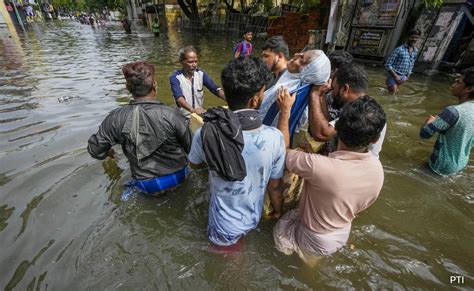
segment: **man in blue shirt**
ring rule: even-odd
[[[386,62],[385,67],[388,73],[388,76],[386,81],[387,87],[390,92],[394,93],[398,92],[398,86],[407,81],[412,72],[412,70],[418,54],[418,50],[414,45],[420,36],[421,32],[417,29],[412,29],[409,33],[409,37],[406,43],[396,48],[389,57]]]
[[[177,70],[169,77],[172,93],[177,105],[179,106],[184,116],[189,119],[190,114],[193,113],[202,114],[205,110],[203,109],[204,97],[203,86],[206,86],[212,93],[221,98],[224,99],[224,93],[205,72],[198,69],[198,58],[196,49],[191,46],[187,46],[179,50],[179,61],[182,65],[182,70]]]
[[[262,215],[265,190],[268,189],[274,211],[272,216],[278,219],[281,215],[281,205],[282,201],[280,181],[284,174],[285,144],[282,133],[276,128],[263,125],[257,110],[262,100],[266,82],[270,73],[263,62],[255,57],[235,59],[230,61],[222,71],[221,78],[229,109],[217,108],[211,109],[204,114],[205,123],[196,133],[193,139],[190,153],[188,157],[192,168],[199,167],[205,163],[209,168],[210,200],[207,236],[217,250],[230,250],[240,246],[240,239],[251,230],[257,227]],[[214,119],[208,119],[209,112],[221,113],[221,116],[214,115]]]

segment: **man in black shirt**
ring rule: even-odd
[[[129,161],[133,180],[128,185],[148,194],[158,193],[180,184],[184,179],[186,174],[188,161],[187,156],[189,152],[192,139],[192,133],[182,115],[174,109],[164,105],[155,99],[157,83],[154,79],[154,66],[145,62],[133,62],[125,65],[122,70],[126,80],[126,85],[134,99],[127,105],[112,111],[101,124],[97,133],[91,136],[88,142],[88,151],[92,157],[100,160],[114,156],[113,145],[120,144],[125,155]]]

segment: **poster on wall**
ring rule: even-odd
[[[385,37],[385,30],[365,29],[361,29],[357,28],[353,30],[353,31],[349,47],[349,51],[354,54],[357,54],[371,56],[382,56],[382,50]]]
[[[391,27],[395,26],[401,4],[401,0],[360,0],[357,5],[356,12],[353,22],[353,26]]]

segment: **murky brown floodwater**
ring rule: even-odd
[[[170,30],[168,37],[156,38],[146,33],[125,35],[119,26],[113,25],[105,29],[95,29],[75,23],[40,23],[21,36],[19,41],[1,36],[0,49],[0,288],[26,290],[179,289],[320,289],[347,288],[366,289],[437,288],[474,288],[474,160],[462,174],[447,178],[437,178],[426,172],[422,165],[429,156],[434,140],[420,141],[417,130],[428,114],[436,114],[445,106],[457,102],[449,93],[450,78],[414,76],[395,98],[384,91],[384,74],[381,69],[369,68],[371,92],[384,107],[389,117],[389,126],[381,157],[385,170],[385,184],[378,202],[354,221],[350,241],[354,248],[347,248],[323,260],[317,269],[309,269],[295,256],[286,257],[275,250],[271,233],[275,221],[264,221],[246,237],[241,255],[225,256],[209,253],[205,232],[207,221],[208,198],[206,172],[193,172],[180,189],[160,199],[152,200],[140,197],[124,202],[120,201],[121,185],[131,177],[126,160],[120,153],[117,162],[92,160],[85,149],[88,137],[95,131],[106,114],[128,98],[120,68],[124,63],[135,60],[149,60],[156,65],[160,100],[172,104],[168,77],[179,65],[175,62],[177,49],[186,44],[194,44],[200,51],[202,67],[217,81],[224,62],[230,57],[232,40],[209,36],[190,36]],[[449,285],[450,275],[464,275],[464,285]],[[218,99],[208,94],[207,105],[218,105]],[[60,103],[57,98],[68,96],[69,101]]]

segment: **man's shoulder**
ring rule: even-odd
[[[280,130],[275,127],[272,126],[262,125],[262,129],[261,129],[263,134],[276,137],[279,138],[281,137],[282,139],[284,138],[283,135]]]
[[[177,77],[178,76],[183,74],[183,71],[181,69],[177,69],[179,70],[176,70],[171,74],[169,78],[171,79],[169,80],[173,79],[176,79]]]

